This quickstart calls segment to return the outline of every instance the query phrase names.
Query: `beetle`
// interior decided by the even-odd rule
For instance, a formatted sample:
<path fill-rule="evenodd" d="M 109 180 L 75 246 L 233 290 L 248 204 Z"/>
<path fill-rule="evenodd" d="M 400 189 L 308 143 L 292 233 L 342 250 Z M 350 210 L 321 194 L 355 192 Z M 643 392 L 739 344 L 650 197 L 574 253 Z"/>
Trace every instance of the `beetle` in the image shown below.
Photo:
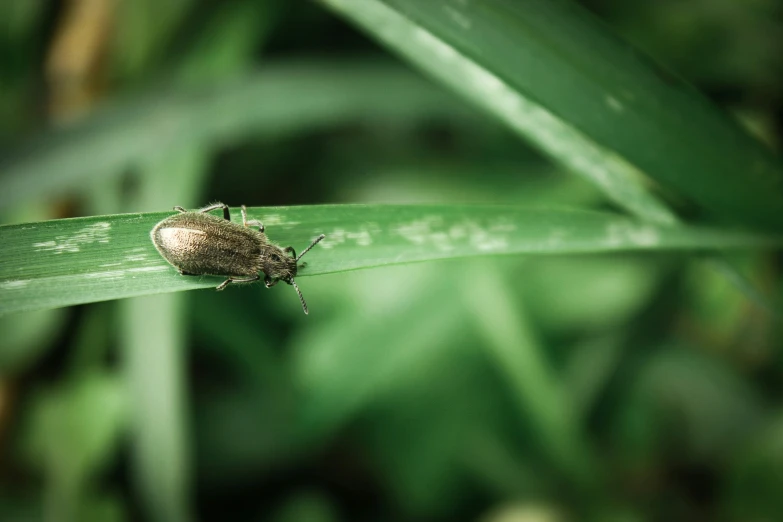
<path fill-rule="evenodd" d="M 241 206 L 242 224 L 231 222 L 229 206 L 222 203 L 216 203 L 196 211 L 190 211 L 178 206 L 173 207 L 178 213 L 157 223 L 150 233 L 152 243 L 163 258 L 183 275 L 204 275 L 227 276 L 226 280 L 217 286 L 216 290 L 221 291 L 230 284 L 248 283 L 260 280 L 259 272 L 265 273 L 264 284 L 269 289 L 281 280 L 293 286 L 298 294 L 305 314 L 309 312 L 305 300 L 294 279 L 298 272 L 305 264 L 298 265 L 298 260 L 326 236 L 321 233 L 298 257 L 291 246 L 282 248 L 268 241 L 263 224 L 257 220 L 248 220 L 246 206 Z M 223 218 L 208 213 L 222 208 Z M 251 226 L 259 227 L 255 231 Z"/>

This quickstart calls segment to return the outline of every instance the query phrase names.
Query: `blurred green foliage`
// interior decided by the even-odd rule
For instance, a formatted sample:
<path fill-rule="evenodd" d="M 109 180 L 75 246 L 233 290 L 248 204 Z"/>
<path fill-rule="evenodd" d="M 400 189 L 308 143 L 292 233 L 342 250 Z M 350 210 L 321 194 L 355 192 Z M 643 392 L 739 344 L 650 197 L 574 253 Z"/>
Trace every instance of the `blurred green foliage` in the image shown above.
<path fill-rule="evenodd" d="M 455 259 L 306 278 L 310 317 L 302 316 L 289 290 L 250 288 L 183 292 L 0 317 L 0 520 L 269 520 L 273 521 L 414 520 L 549 521 L 572 520 L 783 520 L 782 330 L 779 316 L 762 307 L 732 277 L 740 277 L 773 306 L 783 301 L 780 254 L 754 251 L 730 255 L 730 271 L 699 255 L 652 250 L 648 253 Z M 583 0 L 582 5 L 603 20 L 599 39 L 578 49 L 604 66 L 618 33 L 708 96 L 725 114 L 700 99 L 692 109 L 704 117 L 696 149 L 681 128 L 667 128 L 682 112 L 620 126 L 584 108 L 576 85 L 513 65 L 535 47 L 506 45 L 503 56 L 488 56 L 484 40 L 461 36 L 465 51 L 481 50 L 473 64 L 510 68 L 517 95 L 550 83 L 566 111 L 555 115 L 596 139 L 603 133 L 627 153 L 615 174 L 629 161 L 651 176 L 638 185 L 605 185 L 563 170 L 580 168 L 543 146 L 553 163 L 519 138 L 520 128 L 471 91 L 462 99 L 417 72 L 335 15 L 346 1 L 76 0 L 60 3 L 0 1 L 0 210 L 3 224 L 87 215 L 163 211 L 176 204 L 192 208 L 214 200 L 255 206 L 331 203 L 472 203 L 593 209 L 616 212 L 674 208 L 682 220 L 733 227 L 744 224 L 780 233 L 779 192 L 749 197 L 761 184 L 741 158 L 763 157 L 769 173 L 781 164 L 765 147 L 779 149 L 783 107 L 783 4 L 774 0 L 671 0 L 643 3 L 618 0 Z M 736 172 L 701 170 L 682 183 L 666 170 L 667 151 L 631 129 L 672 137 L 686 167 L 725 158 Z M 424 24 L 429 10 L 455 21 L 470 0 L 415 5 L 407 0 L 372 1 Z M 548 17 L 529 31 L 543 55 L 565 56 L 561 43 L 569 18 Z M 735 116 L 764 146 L 739 138 L 736 152 L 724 147 Z M 449 68 L 413 58 L 420 68 L 449 85 Z M 510 21 L 489 10 L 501 36 L 515 33 Z M 613 189 L 630 187 L 643 200 L 627 202 Z M 629 78 L 646 78 L 647 70 L 615 67 Z M 676 97 L 678 111 L 688 112 L 687 97 Z M 565 75 L 567 60 L 550 68 Z M 593 20 L 579 8 L 576 19 Z M 743 209 L 760 207 L 752 219 Z"/>

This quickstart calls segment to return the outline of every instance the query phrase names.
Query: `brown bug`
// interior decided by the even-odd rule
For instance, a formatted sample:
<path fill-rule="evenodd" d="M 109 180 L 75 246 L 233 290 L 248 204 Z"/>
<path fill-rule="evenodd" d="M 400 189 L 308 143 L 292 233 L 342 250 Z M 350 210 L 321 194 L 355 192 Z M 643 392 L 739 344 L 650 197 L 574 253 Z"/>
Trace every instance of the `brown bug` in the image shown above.
<path fill-rule="evenodd" d="M 227 276 L 226 280 L 216 287 L 219 292 L 232 283 L 250 283 L 260 279 L 259 272 L 265 272 L 264 283 L 268 289 L 282 280 L 293 286 L 298 294 L 305 314 L 309 314 L 307 305 L 294 279 L 300 266 L 298 260 L 326 236 L 321 233 L 298 257 L 291 246 L 282 248 L 269 242 L 264 232 L 264 226 L 260 221 L 247 219 L 246 206 L 241 207 L 242 225 L 231 221 L 229 207 L 222 203 L 217 203 L 196 211 L 188 211 L 178 206 L 173 208 L 179 213 L 157 223 L 150 233 L 153 244 L 163 258 L 183 275 L 204 275 Z M 207 213 L 217 209 L 223 209 L 223 219 Z M 250 226 L 257 226 L 259 231 L 253 230 Z"/>

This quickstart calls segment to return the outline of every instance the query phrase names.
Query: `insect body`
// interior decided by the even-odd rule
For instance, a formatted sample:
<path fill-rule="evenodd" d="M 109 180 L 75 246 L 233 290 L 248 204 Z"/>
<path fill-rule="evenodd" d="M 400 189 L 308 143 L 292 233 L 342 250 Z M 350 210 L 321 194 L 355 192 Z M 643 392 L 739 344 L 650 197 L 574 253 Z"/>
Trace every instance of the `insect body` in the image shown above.
<path fill-rule="evenodd" d="M 308 313 L 307 305 L 294 279 L 297 274 L 299 259 L 325 237 L 322 233 L 297 257 L 293 247 L 282 248 L 269 242 L 264 232 L 264 226 L 260 221 L 247 219 L 246 206 L 241 207 L 242 225 L 231 221 L 229 208 L 226 204 L 218 203 L 196 211 L 188 211 L 180 207 L 173 207 L 179 213 L 160 221 L 151 231 L 152 242 L 162 257 L 183 275 L 206 275 L 227 276 L 226 280 L 215 288 L 219 291 L 232 283 L 249 283 L 260 279 L 259 272 L 263 272 L 265 286 L 269 288 L 282 281 L 294 286 L 299 296 L 304 312 Z M 223 219 L 207 213 L 217 209 L 223 209 Z M 257 231 L 250 226 L 258 227 Z"/>

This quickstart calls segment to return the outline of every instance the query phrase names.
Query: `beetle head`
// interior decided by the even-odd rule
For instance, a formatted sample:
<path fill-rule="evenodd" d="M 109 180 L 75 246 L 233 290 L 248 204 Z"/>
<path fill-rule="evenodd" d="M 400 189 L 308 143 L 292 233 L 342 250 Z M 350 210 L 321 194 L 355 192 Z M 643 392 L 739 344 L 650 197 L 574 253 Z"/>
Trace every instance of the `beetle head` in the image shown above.
<path fill-rule="evenodd" d="M 277 246 L 269 245 L 267 251 L 263 257 L 262 268 L 263 272 L 271 279 L 275 281 L 283 280 L 288 283 L 297 273 L 297 259 L 288 253 L 290 252 Z"/>
<path fill-rule="evenodd" d="M 294 279 L 297 273 L 299 267 L 298 262 L 302 257 L 320 241 L 325 238 L 325 234 L 320 234 L 298 257 L 290 246 L 284 249 L 277 247 L 265 257 L 263 268 L 268 280 L 271 279 L 272 283 L 266 286 L 270 286 L 281 280 L 293 286 L 299 297 L 305 314 L 308 314 L 308 309 L 305 300 Z"/>

